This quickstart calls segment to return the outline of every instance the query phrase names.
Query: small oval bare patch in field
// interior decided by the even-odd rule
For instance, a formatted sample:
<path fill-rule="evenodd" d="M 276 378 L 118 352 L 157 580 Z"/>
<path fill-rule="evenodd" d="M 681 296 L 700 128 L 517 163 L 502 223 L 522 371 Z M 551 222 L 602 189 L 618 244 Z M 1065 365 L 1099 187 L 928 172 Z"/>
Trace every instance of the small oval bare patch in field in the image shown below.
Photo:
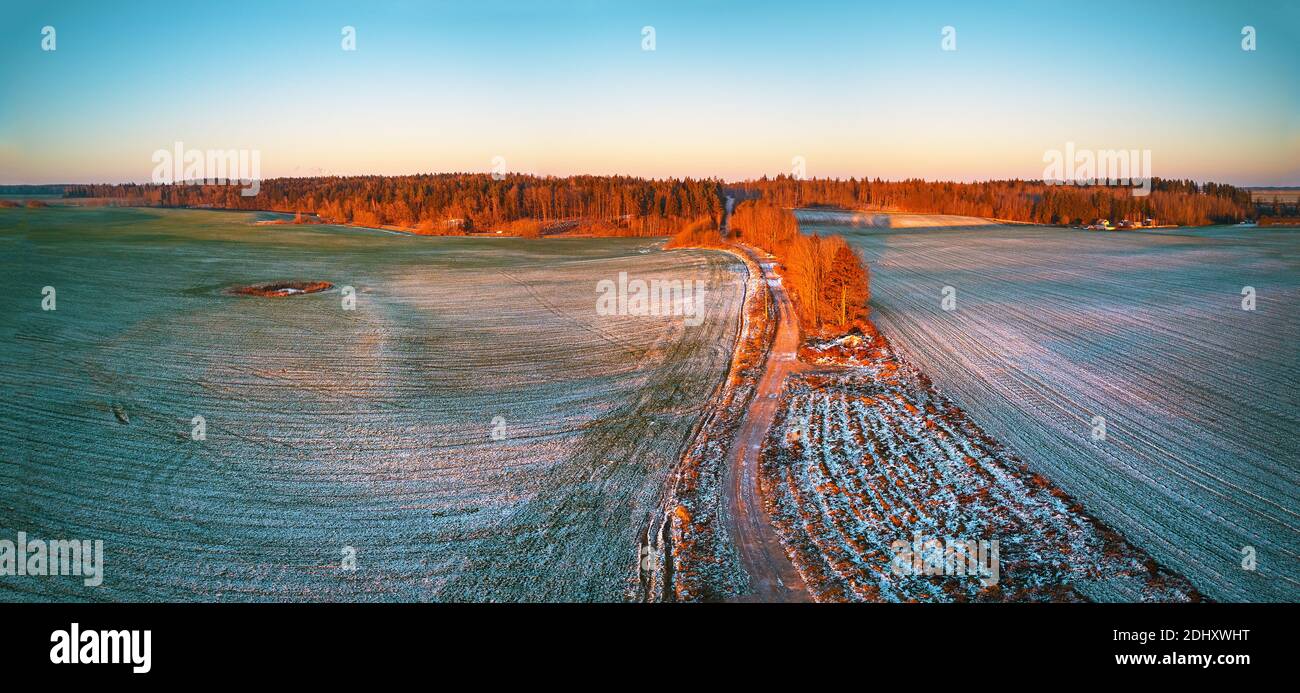
<path fill-rule="evenodd" d="M 333 288 L 333 283 L 322 281 L 282 281 L 267 283 L 238 286 L 230 288 L 227 292 L 234 295 L 245 295 L 277 298 L 317 293 Z"/>

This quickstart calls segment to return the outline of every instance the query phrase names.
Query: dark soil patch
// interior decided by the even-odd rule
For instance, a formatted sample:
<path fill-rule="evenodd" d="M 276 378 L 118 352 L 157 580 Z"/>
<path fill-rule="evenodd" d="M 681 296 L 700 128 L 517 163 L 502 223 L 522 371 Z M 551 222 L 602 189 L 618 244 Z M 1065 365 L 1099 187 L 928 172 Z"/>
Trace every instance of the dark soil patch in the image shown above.
<path fill-rule="evenodd" d="M 284 297 L 309 294 L 324 291 L 333 287 L 333 283 L 321 281 L 283 281 L 234 287 L 228 291 L 236 295 L 244 295 L 268 297 Z"/>

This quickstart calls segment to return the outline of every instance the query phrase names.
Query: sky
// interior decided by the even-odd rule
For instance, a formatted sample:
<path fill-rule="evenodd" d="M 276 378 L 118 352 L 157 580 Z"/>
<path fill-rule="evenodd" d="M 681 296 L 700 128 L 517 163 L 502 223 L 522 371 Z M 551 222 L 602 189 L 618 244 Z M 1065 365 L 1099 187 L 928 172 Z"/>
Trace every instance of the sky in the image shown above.
<path fill-rule="evenodd" d="M 799 156 L 808 176 L 974 180 L 1043 177 L 1045 152 L 1066 148 L 1151 150 L 1151 175 L 1253 185 L 1300 185 L 1300 1 L 1165 2 L 931 2 L 591 1 L 473 2 L 71 2 L 0 0 L 0 184 L 149 181 L 158 149 L 246 149 L 259 151 L 262 177 L 491 171 L 496 156 L 510 172 L 744 178 L 790 173 Z M 355 51 L 343 50 L 343 27 L 355 27 Z M 1255 51 L 1242 50 L 1245 26 L 1255 27 Z M 41 49 L 46 26 L 54 27 L 55 51 Z M 952 27 L 956 50 L 944 50 L 944 27 Z M 644 27 L 653 27 L 654 50 L 645 50 Z"/>

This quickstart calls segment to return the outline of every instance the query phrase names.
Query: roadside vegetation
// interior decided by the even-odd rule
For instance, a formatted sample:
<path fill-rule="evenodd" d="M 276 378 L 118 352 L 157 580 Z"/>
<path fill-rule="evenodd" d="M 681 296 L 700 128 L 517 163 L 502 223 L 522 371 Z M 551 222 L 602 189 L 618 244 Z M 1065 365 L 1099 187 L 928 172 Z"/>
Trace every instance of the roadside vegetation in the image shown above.
<path fill-rule="evenodd" d="M 627 596 L 634 601 L 669 602 L 721 601 L 744 592 L 745 577 L 726 526 L 726 489 L 733 443 L 763 374 L 776 328 L 773 299 L 763 282 L 761 269 L 746 253 L 733 250 L 730 254 L 745 263 L 747 275 L 740 325 L 727 376 L 709 399 L 710 405 L 672 475 L 657 509 L 642 533 L 635 590 Z"/>
<path fill-rule="evenodd" d="M 855 327 L 863 327 L 869 315 L 869 270 L 855 250 L 839 235 L 823 236 L 801 233 L 793 213 L 788 209 L 764 200 L 746 200 L 735 207 L 731 223 L 733 237 L 768 252 L 777 258 L 783 269 L 783 281 L 794 300 L 804 334 L 842 333 Z"/>

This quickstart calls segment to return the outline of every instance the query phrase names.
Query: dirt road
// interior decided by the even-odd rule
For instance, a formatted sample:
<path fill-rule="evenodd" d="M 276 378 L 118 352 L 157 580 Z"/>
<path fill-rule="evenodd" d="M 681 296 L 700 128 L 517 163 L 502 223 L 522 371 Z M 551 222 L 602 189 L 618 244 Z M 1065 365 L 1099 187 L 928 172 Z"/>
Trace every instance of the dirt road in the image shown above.
<path fill-rule="evenodd" d="M 762 252 L 745 247 L 751 258 L 762 267 L 764 278 L 771 290 L 778 310 L 778 323 L 773 345 L 762 376 L 732 446 L 732 474 L 727 486 L 730 529 L 742 566 L 750 579 L 750 593 L 739 597 L 737 601 L 776 602 L 812 601 L 809 593 L 782 546 L 759 495 L 758 486 L 759 452 L 776 415 L 781 387 L 787 375 L 803 368 L 797 358 L 799 331 L 792 304 L 773 269 L 774 260 Z"/>

